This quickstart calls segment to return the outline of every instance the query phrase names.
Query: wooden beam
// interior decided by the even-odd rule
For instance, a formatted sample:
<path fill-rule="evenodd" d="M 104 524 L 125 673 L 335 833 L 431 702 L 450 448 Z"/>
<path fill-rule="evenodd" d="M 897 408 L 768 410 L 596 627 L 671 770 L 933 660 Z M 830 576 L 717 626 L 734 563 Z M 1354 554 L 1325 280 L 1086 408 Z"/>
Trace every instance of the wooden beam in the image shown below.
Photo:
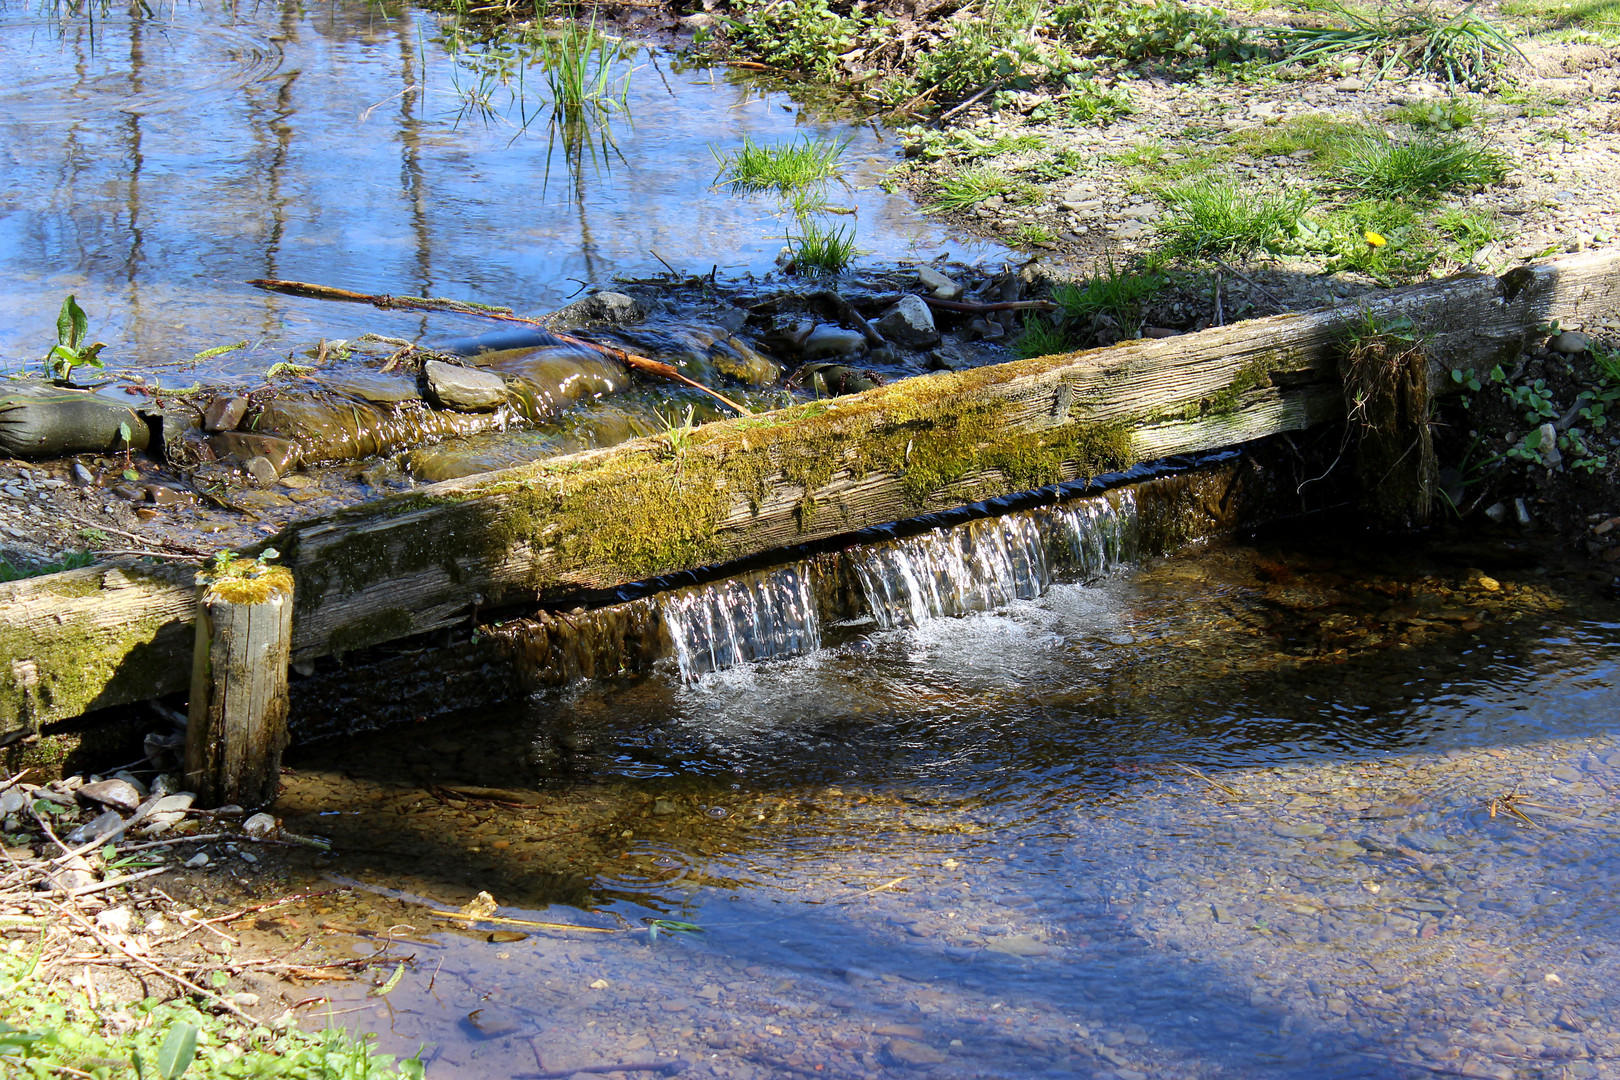
<path fill-rule="evenodd" d="M 448 482 L 296 523 L 272 540 L 297 578 L 294 660 L 338 653 L 461 622 L 482 607 L 561 599 L 572 593 L 746 556 L 1173 453 L 1207 449 L 1310 426 L 1340 414 L 1335 366 L 1340 341 L 1368 320 L 1407 318 L 1426 334 L 1433 375 L 1514 358 L 1536 326 L 1555 319 L 1567 327 L 1591 326 L 1620 316 L 1620 253 L 1601 252 L 1492 275 L 1469 275 L 1400 290 L 1338 307 L 1247 322 L 1178 337 L 904 380 L 875 390 Z M 0 741 L 50 721 L 185 686 L 195 597 L 185 576 L 120 564 L 0 585 Z M 122 575 L 127 583 L 109 588 L 108 574 Z"/>

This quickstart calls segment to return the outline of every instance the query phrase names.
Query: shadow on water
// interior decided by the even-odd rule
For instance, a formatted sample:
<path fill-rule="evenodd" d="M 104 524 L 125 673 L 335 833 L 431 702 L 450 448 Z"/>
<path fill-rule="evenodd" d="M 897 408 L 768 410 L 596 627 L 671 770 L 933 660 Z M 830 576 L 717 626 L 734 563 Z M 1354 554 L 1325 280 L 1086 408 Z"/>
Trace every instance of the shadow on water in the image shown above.
<path fill-rule="evenodd" d="M 545 1061 L 622 1062 L 642 1031 L 660 1048 L 703 1033 L 722 1061 L 774 1075 L 824 1064 L 822 1075 L 866 1075 L 912 1052 L 883 1047 L 887 1037 L 951 1044 L 945 1075 L 1032 1076 L 1150 1067 L 1149 1075 L 1422 1076 L 1406 1058 L 1485 1005 L 1547 1026 L 1553 985 L 1478 989 L 1492 949 L 1530 972 L 1609 962 L 1576 946 L 1620 941 L 1606 826 L 1584 822 L 1533 833 L 1486 806 L 1515 783 L 1611 786 L 1616 644 L 1612 606 L 1521 540 L 1367 550 L 1353 537 L 1269 539 L 1185 553 L 1089 584 L 1060 583 L 1042 598 L 902 629 L 834 627 L 816 655 L 714 673 L 688 684 L 666 676 L 610 679 L 543 694 L 508 714 L 466 717 L 307 752 L 280 808 L 292 823 L 338 840 L 337 873 L 459 904 L 482 888 L 517 910 L 572 904 L 586 922 L 635 928 L 654 915 L 696 922 L 707 933 L 673 941 L 531 939 L 495 961 L 484 942 L 452 935 L 433 947 L 463 989 L 396 997 L 404 1032 L 439 1042 L 448 1068 L 480 1045 L 485 1076 L 533 1070 L 523 1039 L 469 1043 L 456 1018 L 481 1005 L 515 1009 Z M 1592 973 L 1581 1008 L 1612 1009 L 1614 985 Z"/>

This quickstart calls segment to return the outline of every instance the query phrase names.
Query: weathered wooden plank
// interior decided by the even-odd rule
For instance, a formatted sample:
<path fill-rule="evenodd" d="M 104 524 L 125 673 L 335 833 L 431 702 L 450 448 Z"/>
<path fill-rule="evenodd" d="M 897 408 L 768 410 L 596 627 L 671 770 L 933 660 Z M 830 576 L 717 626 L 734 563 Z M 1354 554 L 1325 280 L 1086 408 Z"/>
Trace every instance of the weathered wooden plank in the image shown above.
<path fill-rule="evenodd" d="M 1426 333 L 1433 367 L 1485 366 L 1514 354 L 1537 325 L 1554 319 L 1571 328 L 1613 320 L 1620 314 L 1620 253 L 1601 252 L 1509 272 L 1449 279 L 1330 309 L 1248 322 L 1178 337 L 912 379 L 860 395 L 704 426 L 675 445 L 661 437 L 455 481 L 291 525 L 276 539 L 298 581 L 293 649 L 296 660 L 340 652 L 459 622 L 481 607 L 543 599 L 755 553 L 1036 486 L 1137 460 L 1230 444 L 1317 423 L 1338 414 L 1335 364 L 1338 343 L 1360 322 L 1405 317 Z M 106 587 L 102 567 L 0 586 L 0 740 L 93 708 L 180 688 L 187 683 L 194 598 L 186 575 L 124 567 L 125 589 Z"/>

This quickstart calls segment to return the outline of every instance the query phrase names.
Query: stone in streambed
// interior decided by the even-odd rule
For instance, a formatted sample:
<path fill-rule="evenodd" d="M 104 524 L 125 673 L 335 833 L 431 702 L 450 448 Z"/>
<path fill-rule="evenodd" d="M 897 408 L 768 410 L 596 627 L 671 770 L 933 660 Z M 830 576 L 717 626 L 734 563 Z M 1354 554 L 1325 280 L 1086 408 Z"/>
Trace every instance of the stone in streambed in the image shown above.
<path fill-rule="evenodd" d="M 86 784 L 77 789 L 76 793 L 80 798 L 99 803 L 115 809 L 131 812 L 138 808 L 142 800 L 141 792 L 125 780 L 112 779 Z"/>
<path fill-rule="evenodd" d="M 233 459 L 245 463 L 255 457 L 265 457 L 280 476 L 292 470 L 298 459 L 297 449 L 290 440 L 271 435 L 249 432 L 229 431 L 210 436 L 209 444 L 216 457 Z"/>
<path fill-rule="evenodd" d="M 851 356 L 865 351 L 867 344 L 863 335 L 858 331 L 822 323 L 816 327 L 805 340 L 802 353 L 806 359 Z"/>
<path fill-rule="evenodd" d="M 640 305 L 634 298 L 622 293 L 611 291 L 603 291 L 581 299 L 560 309 L 546 320 L 548 326 L 558 330 L 599 325 L 619 325 L 640 321 L 644 314 Z"/>
<path fill-rule="evenodd" d="M 883 1056 L 887 1064 L 903 1067 L 914 1067 L 941 1064 L 947 1060 L 947 1054 L 925 1044 L 906 1039 L 895 1038 L 889 1041 L 883 1051 Z"/>
<path fill-rule="evenodd" d="M 929 266 L 924 265 L 917 268 L 917 278 L 922 288 L 930 292 L 936 298 L 948 300 L 959 300 L 963 294 L 963 287 L 951 278 Z"/>
<path fill-rule="evenodd" d="M 1563 354 L 1572 355 L 1587 351 L 1590 347 L 1590 339 L 1585 335 L 1575 331 L 1564 331 L 1555 337 L 1551 343 L 1552 349 Z"/>
<path fill-rule="evenodd" d="M 428 361 L 424 367 L 427 394 L 434 404 L 442 408 L 471 412 L 492 410 L 507 401 L 506 381 L 496 373 L 446 363 L 441 361 Z"/>
<path fill-rule="evenodd" d="M 95 841 L 115 841 L 123 838 L 126 823 L 116 810 L 108 809 L 89 822 L 75 829 L 67 835 L 66 840 L 68 844 L 79 845 Z"/>
<path fill-rule="evenodd" d="M 238 395 L 221 395 L 213 398 L 205 409 L 203 416 L 203 427 L 206 432 L 214 433 L 234 430 L 240 423 L 249 405 L 248 399 Z"/>
<path fill-rule="evenodd" d="M 940 339 L 931 311 L 922 299 L 914 295 L 905 295 L 876 321 L 875 328 L 890 341 L 912 348 L 928 348 L 938 344 Z"/>

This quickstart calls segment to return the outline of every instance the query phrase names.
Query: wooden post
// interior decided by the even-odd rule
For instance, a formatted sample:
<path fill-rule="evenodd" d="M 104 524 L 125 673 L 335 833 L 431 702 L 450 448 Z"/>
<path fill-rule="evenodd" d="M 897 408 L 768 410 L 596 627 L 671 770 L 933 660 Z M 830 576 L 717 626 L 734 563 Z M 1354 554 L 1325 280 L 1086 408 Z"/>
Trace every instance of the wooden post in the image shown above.
<path fill-rule="evenodd" d="M 186 752 L 186 782 L 206 807 L 230 803 L 248 807 L 268 805 L 277 795 L 281 754 L 287 743 L 288 675 L 292 637 L 293 577 L 285 568 L 249 563 L 243 571 L 199 576 L 195 647 Z"/>

